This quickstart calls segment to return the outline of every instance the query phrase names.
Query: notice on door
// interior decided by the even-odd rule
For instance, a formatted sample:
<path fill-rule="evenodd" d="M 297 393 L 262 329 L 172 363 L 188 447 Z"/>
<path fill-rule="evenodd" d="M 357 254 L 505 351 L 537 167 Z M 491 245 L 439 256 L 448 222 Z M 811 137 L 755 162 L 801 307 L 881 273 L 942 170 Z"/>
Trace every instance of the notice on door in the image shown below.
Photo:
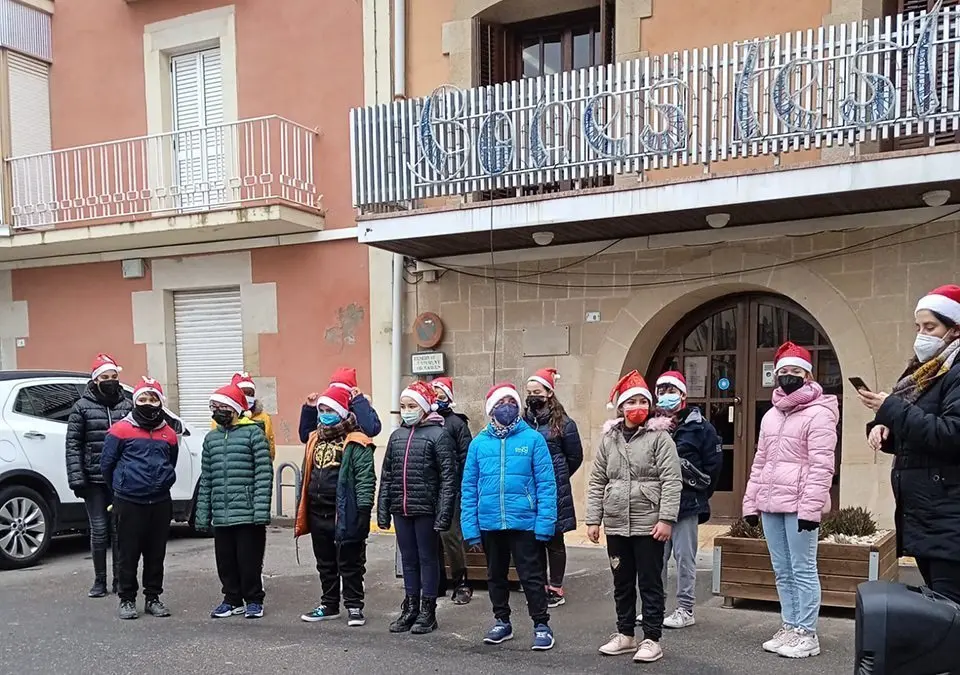
<path fill-rule="evenodd" d="M 706 398 L 707 394 L 708 356 L 689 356 L 684 359 L 684 375 L 687 385 L 689 398 Z"/>
<path fill-rule="evenodd" d="M 775 386 L 775 362 L 770 361 L 762 363 L 762 387 L 767 388 L 771 388 Z"/>

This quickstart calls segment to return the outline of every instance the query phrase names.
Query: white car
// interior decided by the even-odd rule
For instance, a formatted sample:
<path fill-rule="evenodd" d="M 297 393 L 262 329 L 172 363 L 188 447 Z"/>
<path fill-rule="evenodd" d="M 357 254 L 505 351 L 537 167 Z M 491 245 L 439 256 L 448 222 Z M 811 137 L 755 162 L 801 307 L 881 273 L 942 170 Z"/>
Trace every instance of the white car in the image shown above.
<path fill-rule="evenodd" d="M 14 569 L 32 566 L 42 559 L 54 535 L 70 531 L 87 531 L 88 523 L 84 504 L 68 487 L 65 457 L 65 435 L 70 412 L 90 381 L 86 373 L 60 371 L 0 371 L 0 569 Z M 192 523 L 197 486 L 199 482 L 202 439 L 207 430 L 200 430 L 199 436 L 191 437 L 190 431 L 176 415 L 166 410 L 168 420 L 180 436 L 180 449 L 176 471 L 176 482 L 171 491 L 174 521 Z M 131 387 L 123 385 L 128 397 L 132 395 Z"/>

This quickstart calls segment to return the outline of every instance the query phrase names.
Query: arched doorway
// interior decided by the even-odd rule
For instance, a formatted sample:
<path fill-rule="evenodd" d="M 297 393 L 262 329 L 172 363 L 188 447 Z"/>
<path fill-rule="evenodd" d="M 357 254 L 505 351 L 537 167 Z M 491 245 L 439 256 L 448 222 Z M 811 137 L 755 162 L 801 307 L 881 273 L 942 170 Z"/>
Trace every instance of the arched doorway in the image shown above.
<path fill-rule="evenodd" d="M 842 375 L 837 357 L 824 330 L 802 307 L 782 296 L 766 294 L 739 294 L 718 299 L 691 312 L 668 333 L 651 361 L 650 378 L 669 369 L 684 372 L 687 381 L 689 404 L 699 406 L 716 428 L 723 442 L 724 463 L 717 491 L 711 503 L 714 519 L 722 520 L 739 517 L 741 503 L 756 445 L 761 418 L 770 407 L 774 384 L 773 364 L 776 348 L 788 339 L 809 349 L 813 355 L 814 375 L 827 394 L 836 394 L 842 403 Z M 841 448 L 838 440 L 832 503 L 838 504 Z"/>

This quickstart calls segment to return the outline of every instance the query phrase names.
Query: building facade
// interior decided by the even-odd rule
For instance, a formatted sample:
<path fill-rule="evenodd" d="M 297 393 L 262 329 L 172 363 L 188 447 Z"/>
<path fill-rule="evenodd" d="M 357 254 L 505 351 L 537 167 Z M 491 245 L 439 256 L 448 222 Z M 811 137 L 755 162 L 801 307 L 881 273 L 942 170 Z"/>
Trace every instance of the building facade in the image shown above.
<path fill-rule="evenodd" d="M 330 373 L 339 365 L 356 365 L 362 389 L 370 387 L 369 253 L 356 239 L 354 211 L 350 199 L 348 109 L 363 104 L 363 6 L 352 0 L 325 2 L 322 13 L 311 0 L 230 3 L 219 0 L 97 0 L 81 3 L 42 0 L 2 1 L 0 11 L 5 41 L 0 56 L 0 139 L 4 216 L 0 236 L 0 368 L 88 369 L 92 356 L 103 350 L 118 359 L 129 382 L 144 373 L 161 381 L 172 408 L 197 426 L 209 425 L 208 394 L 238 370 L 251 372 L 266 410 L 275 416 L 279 461 L 303 458 L 297 430 L 300 405 L 307 394 L 325 386 Z"/>
<path fill-rule="evenodd" d="M 430 311 L 442 322 L 446 373 L 455 377 L 459 406 L 480 426 L 484 393 L 495 380 L 522 382 L 537 368 L 553 365 L 562 374 L 557 394 L 582 431 L 588 468 L 606 419 L 609 390 L 622 374 L 635 368 L 651 379 L 668 368 L 685 372 L 692 403 L 703 407 L 724 440 L 724 468 L 713 511 L 719 519 L 738 516 L 762 414 L 771 406 L 773 350 L 788 338 L 814 352 L 816 377 L 842 404 L 834 504 L 865 506 L 887 527 L 893 523 L 888 456 L 875 456 L 864 440 L 868 416 L 846 379 L 857 375 L 877 390 L 890 390 L 912 353 L 915 301 L 934 287 L 957 282 L 960 262 L 960 125 L 960 8 L 952 1 L 768 0 L 762 14 L 738 0 L 568 0 L 557 4 L 511 0 L 405 0 L 396 15 L 367 6 L 365 35 L 393 60 L 367 58 L 368 107 L 352 111 L 353 200 L 359 211 L 359 239 L 404 265 L 402 372 L 408 377 L 424 336 L 411 330 L 416 317 Z M 371 296 L 371 313 L 384 317 L 391 299 L 384 293 Z M 583 507 L 587 469 L 573 479 L 579 508 Z M 374 346 L 373 363 L 389 363 L 389 354 Z"/>

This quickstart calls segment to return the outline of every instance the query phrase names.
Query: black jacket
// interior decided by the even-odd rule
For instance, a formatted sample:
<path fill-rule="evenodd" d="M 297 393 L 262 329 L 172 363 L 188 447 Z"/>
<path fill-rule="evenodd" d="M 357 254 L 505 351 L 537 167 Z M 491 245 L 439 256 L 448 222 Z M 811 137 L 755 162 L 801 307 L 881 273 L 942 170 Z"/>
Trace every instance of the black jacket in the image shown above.
<path fill-rule="evenodd" d="M 557 496 L 557 516 L 556 533 L 563 533 L 577 529 L 576 516 L 571 482 L 571 478 L 583 462 L 583 452 L 581 440 L 576 423 L 565 415 L 562 429 L 560 435 L 550 423 L 549 416 L 546 412 L 538 416 L 528 409 L 525 413 L 525 419 L 530 426 L 539 431 L 544 438 L 550 452 L 556 478 Z"/>
<path fill-rule="evenodd" d="M 101 470 L 101 456 L 105 437 L 112 424 L 124 419 L 133 409 L 132 402 L 123 395 L 118 402 L 105 403 L 95 384 L 90 382 L 82 396 L 74 406 L 68 419 L 66 434 L 65 451 L 67 475 L 70 489 L 74 491 L 81 490 L 93 484 L 105 484 Z"/>
<path fill-rule="evenodd" d="M 454 412 L 450 407 L 438 412 L 444 419 L 443 427 L 453 439 L 456 447 L 457 467 L 457 489 L 462 480 L 463 470 L 472 435 L 468 425 L 469 419 L 465 414 Z"/>
<path fill-rule="evenodd" d="M 457 471 L 456 448 L 450 434 L 443 429 L 443 417 L 432 413 L 426 420 L 412 427 L 402 426 L 392 433 L 386 449 L 382 466 L 378 499 L 378 524 L 382 530 L 390 528 L 391 516 L 435 516 L 435 530 L 446 531 L 451 524 L 457 487 Z"/>
<path fill-rule="evenodd" d="M 677 425 L 672 434 L 681 461 L 686 460 L 691 466 L 710 477 L 710 483 L 704 490 L 695 490 L 685 479 L 682 489 L 678 520 L 698 514 L 698 523 L 706 523 L 711 515 L 709 500 L 716 488 L 723 464 L 722 442 L 714 426 L 704 418 L 699 408 L 691 407 L 682 410 L 678 416 Z"/>
<path fill-rule="evenodd" d="M 873 422 L 866 427 L 868 433 L 876 423 L 889 428 L 889 436 L 881 450 L 895 456 L 892 470 L 891 483 L 896 503 L 895 514 L 898 555 L 960 561 L 960 362 L 936 381 L 912 404 L 898 397 L 889 396 L 880 407 Z"/>

